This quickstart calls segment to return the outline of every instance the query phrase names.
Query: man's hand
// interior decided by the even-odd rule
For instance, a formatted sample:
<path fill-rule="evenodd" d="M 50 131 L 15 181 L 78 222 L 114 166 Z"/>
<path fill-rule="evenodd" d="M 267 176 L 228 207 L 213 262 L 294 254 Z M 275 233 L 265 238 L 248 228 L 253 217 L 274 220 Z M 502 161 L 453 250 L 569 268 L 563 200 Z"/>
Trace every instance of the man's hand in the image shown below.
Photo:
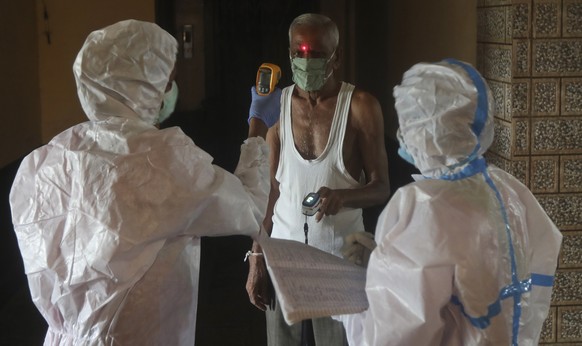
<path fill-rule="evenodd" d="M 344 199 L 343 194 L 341 190 L 333 190 L 326 187 L 322 187 L 316 192 L 320 195 L 321 201 L 320 208 L 316 216 L 316 221 L 318 222 L 322 219 L 324 215 L 334 215 L 338 213 L 340 209 L 344 207 Z"/>
<path fill-rule="evenodd" d="M 271 298 L 268 287 L 268 274 L 263 256 L 250 256 L 249 263 L 249 272 L 246 285 L 246 289 L 251 303 L 261 310 L 266 311 L 268 305 L 269 305 Z"/>
<path fill-rule="evenodd" d="M 251 89 L 251 105 L 249 111 L 249 119 L 248 117 L 249 125 L 252 118 L 257 118 L 263 121 L 268 128 L 272 127 L 279 119 L 280 113 L 280 102 L 282 91 L 280 88 L 276 88 L 271 94 L 263 96 L 259 95 L 256 91 L 256 87 L 254 85 Z"/>
<path fill-rule="evenodd" d="M 344 258 L 355 264 L 367 267 L 370 255 L 377 245 L 374 239 L 374 235 L 370 233 L 361 231 L 352 233 L 345 237 L 344 244 L 342 250 L 342 254 Z"/>

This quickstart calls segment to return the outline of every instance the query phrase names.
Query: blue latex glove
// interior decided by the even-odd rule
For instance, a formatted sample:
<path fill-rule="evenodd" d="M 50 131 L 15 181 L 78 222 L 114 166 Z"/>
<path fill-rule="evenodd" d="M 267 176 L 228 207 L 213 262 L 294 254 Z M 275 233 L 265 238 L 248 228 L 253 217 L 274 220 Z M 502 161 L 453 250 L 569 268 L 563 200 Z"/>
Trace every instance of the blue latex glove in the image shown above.
<path fill-rule="evenodd" d="M 257 94 L 255 85 L 251 89 L 251 96 L 252 100 L 250 106 L 248 122 L 250 123 L 250 119 L 254 117 L 263 121 L 269 128 L 275 124 L 278 120 L 280 115 L 280 102 L 282 91 L 280 88 L 276 88 L 271 94 L 265 96 L 261 96 Z"/>

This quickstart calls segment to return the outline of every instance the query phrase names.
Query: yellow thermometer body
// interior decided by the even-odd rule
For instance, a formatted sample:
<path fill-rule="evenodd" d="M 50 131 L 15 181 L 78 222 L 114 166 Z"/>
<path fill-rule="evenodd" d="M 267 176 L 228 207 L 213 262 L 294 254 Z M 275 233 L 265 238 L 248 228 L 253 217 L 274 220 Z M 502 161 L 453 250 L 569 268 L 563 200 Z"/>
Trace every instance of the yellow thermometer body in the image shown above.
<path fill-rule="evenodd" d="M 269 94 L 275 90 L 275 87 L 278 83 L 281 77 L 281 70 L 278 65 L 273 64 L 269 63 L 263 63 L 259 68 L 257 72 L 256 83 L 256 90 L 258 95 L 265 96 Z"/>

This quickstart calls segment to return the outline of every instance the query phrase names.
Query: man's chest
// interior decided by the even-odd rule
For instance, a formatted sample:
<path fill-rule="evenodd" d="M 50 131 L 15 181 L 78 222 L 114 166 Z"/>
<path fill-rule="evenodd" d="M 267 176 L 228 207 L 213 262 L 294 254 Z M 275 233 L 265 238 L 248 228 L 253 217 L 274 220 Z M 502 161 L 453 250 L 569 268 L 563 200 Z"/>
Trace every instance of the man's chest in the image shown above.
<path fill-rule="evenodd" d="M 300 102 L 293 102 L 291 109 L 291 125 L 295 147 L 304 159 L 308 160 L 312 160 L 321 156 L 328 146 L 336 146 L 344 143 L 344 151 L 349 149 L 350 143 L 354 143 L 353 133 L 350 129 L 349 114 L 349 110 L 346 110 L 344 115 L 341 111 L 336 111 L 337 101 L 337 97 L 333 99 L 314 106 L 306 105 Z"/>

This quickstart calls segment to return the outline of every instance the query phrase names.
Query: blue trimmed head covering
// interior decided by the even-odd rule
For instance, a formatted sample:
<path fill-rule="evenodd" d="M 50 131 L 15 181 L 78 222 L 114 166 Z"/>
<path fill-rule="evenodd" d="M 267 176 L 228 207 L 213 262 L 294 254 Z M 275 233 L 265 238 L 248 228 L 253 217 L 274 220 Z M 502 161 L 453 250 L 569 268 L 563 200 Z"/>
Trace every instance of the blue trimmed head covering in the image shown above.
<path fill-rule="evenodd" d="M 459 173 L 469 164 L 482 156 L 492 143 L 494 134 L 493 119 L 494 105 L 490 90 L 482 77 L 470 64 L 453 59 L 449 59 L 436 63 L 420 63 L 415 65 L 404 74 L 401 84 L 394 88 L 395 105 L 398 115 L 400 126 L 398 136 L 402 153 L 411 159 L 424 176 L 432 178 L 445 178 Z"/>

